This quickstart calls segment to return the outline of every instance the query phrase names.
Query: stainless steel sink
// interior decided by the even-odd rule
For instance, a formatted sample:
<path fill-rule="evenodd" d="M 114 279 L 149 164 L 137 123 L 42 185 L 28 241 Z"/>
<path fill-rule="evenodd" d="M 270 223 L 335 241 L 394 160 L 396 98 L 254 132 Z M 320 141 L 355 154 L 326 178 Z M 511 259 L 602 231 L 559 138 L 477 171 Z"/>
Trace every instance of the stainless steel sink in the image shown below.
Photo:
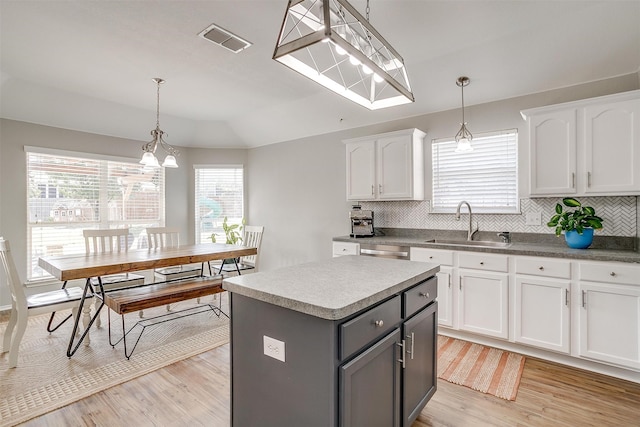
<path fill-rule="evenodd" d="M 430 243 L 446 245 L 466 246 L 481 247 L 506 248 L 512 245 L 511 243 L 488 241 L 473 241 L 459 240 L 437 239 L 432 239 L 430 240 L 426 240 L 425 243 Z"/>

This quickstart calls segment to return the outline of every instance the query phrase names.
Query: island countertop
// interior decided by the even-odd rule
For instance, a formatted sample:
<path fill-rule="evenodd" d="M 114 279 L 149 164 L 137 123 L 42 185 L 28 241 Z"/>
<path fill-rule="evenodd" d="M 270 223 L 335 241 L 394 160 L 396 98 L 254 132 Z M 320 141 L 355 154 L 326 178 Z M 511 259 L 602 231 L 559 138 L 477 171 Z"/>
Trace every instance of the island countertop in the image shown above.
<path fill-rule="evenodd" d="M 440 270 L 438 264 L 359 256 L 343 256 L 324 261 L 302 264 L 265 272 L 243 275 L 224 279 L 222 287 L 227 291 L 317 317 L 330 320 L 339 320 L 377 303 L 434 275 Z"/>

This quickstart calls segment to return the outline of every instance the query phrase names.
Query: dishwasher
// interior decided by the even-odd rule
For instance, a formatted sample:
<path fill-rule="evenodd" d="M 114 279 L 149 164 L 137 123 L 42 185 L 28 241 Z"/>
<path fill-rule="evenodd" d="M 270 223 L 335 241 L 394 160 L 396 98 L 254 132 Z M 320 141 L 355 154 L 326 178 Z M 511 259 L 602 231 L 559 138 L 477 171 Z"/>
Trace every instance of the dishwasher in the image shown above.
<path fill-rule="evenodd" d="M 385 258 L 409 260 L 410 258 L 410 246 L 386 245 L 380 244 L 360 243 L 360 256 L 366 256 L 381 257 Z"/>

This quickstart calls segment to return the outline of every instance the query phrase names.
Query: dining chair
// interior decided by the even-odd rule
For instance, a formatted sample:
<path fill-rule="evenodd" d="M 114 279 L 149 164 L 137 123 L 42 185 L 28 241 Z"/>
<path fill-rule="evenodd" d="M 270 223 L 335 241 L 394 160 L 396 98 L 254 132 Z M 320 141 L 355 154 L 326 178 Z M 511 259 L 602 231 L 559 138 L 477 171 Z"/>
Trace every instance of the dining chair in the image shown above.
<path fill-rule="evenodd" d="M 129 228 L 122 229 L 87 229 L 83 230 L 83 234 L 85 241 L 85 251 L 87 255 L 92 254 L 102 254 L 118 252 L 127 252 L 129 247 Z M 109 275 L 101 276 L 100 280 L 105 291 L 143 285 L 144 283 L 144 276 L 136 273 L 121 273 Z M 91 283 L 97 293 L 99 284 L 97 278 L 91 278 Z M 95 321 L 98 328 L 101 324 L 100 317 L 98 316 Z M 94 299 L 94 308 L 99 304 L 97 295 Z"/>
<path fill-rule="evenodd" d="M 78 316 L 78 306 L 83 294 L 83 289 L 79 287 L 73 287 L 26 296 L 24 286 L 20 280 L 12 255 L 9 242 L 0 236 L 0 258 L 11 294 L 11 309 L 10 318 L 3 337 L 2 353 L 9 352 L 9 368 L 17 367 L 19 347 L 27 326 L 28 317 L 60 310 L 72 309 L 72 316 Z"/>
<path fill-rule="evenodd" d="M 242 246 L 256 247 L 257 253 L 254 255 L 240 257 L 237 263 L 233 263 L 223 262 L 219 267 L 218 274 L 231 275 L 234 273 L 240 274 L 249 270 L 257 271 L 258 265 L 258 259 L 264 230 L 264 226 L 255 226 L 247 225 L 243 227 Z"/>
<path fill-rule="evenodd" d="M 149 250 L 161 248 L 176 247 L 180 246 L 180 238 L 179 240 L 180 230 L 176 227 L 148 227 L 146 230 Z M 203 265 L 189 264 L 156 269 L 154 271 L 154 278 L 160 280 L 153 280 L 163 282 L 192 277 L 197 277 L 203 275 Z M 170 305 L 166 304 L 167 311 L 170 311 Z M 141 318 L 144 312 L 139 311 Z"/>

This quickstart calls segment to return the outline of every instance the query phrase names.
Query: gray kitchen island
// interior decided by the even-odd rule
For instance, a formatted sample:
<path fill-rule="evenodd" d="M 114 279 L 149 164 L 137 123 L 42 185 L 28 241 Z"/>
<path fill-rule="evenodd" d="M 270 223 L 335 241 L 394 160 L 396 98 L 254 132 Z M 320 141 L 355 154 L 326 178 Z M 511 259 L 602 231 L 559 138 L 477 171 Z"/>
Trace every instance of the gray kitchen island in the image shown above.
<path fill-rule="evenodd" d="M 435 275 L 440 269 L 437 264 L 355 256 L 344 256 L 320 262 L 303 264 L 271 271 L 233 277 L 223 280 L 223 286 L 230 294 L 231 330 L 231 424 L 236 427 L 255 426 L 329 426 L 409 427 L 436 390 L 437 286 Z"/>

